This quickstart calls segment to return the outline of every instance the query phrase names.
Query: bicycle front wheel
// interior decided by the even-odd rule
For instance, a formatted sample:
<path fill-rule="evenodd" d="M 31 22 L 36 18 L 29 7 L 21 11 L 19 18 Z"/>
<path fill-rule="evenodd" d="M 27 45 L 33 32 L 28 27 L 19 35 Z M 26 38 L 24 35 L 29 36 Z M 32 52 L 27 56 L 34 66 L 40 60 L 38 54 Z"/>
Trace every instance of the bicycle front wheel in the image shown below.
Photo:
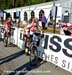
<path fill-rule="evenodd" d="M 38 52 L 36 47 L 34 46 L 32 46 L 30 50 L 30 61 L 31 65 L 37 65 L 38 59 Z"/>

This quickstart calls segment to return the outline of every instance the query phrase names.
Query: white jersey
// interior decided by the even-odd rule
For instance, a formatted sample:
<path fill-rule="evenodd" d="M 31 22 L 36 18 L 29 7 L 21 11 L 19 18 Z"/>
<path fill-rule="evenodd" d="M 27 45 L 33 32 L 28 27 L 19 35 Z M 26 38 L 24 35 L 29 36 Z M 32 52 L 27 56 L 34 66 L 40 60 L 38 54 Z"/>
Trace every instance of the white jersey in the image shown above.
<path fill-rule="evenodd" d="M 27 25 L 28 30 L 27 28 L 24 33 L 27 35 L 30 34 L 31 35 L 36 32 L 38 32 L 41 26 L 42 26 L 42 22 L 40 21 L 39 21 L 37 26 L 32 25 L 34 24 Z"/>

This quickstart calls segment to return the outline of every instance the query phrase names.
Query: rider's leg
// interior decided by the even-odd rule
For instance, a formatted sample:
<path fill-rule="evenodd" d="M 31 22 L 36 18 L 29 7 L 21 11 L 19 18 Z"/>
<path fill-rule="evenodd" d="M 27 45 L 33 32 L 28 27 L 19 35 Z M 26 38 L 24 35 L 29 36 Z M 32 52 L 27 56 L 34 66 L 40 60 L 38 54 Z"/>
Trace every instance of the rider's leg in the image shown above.
<path fill-rule="evenodd" d="M 30 54 L 29 50 L 29 46 L 31 42 L 30 39 L 29 35 L 28 37 L 27 35 L 25 38 L 25 52 L 26 54 Z"/>
<path fill-rule="evenodd" d="M 8 33 L 8 44 L 12 43 L 11 42 L 11 33 Z"/>
<path fill-rule="evenodd" d="M 9 38 L 8 36 L 8 46 L 10 44 L 11 40 L 10 36 Z"/>
<path fill-rule="evenodd" d="M 28 48 L 31 42 L 31 37 L 29 35 L 26 40 L 27 42 L 27 46 Z"/>

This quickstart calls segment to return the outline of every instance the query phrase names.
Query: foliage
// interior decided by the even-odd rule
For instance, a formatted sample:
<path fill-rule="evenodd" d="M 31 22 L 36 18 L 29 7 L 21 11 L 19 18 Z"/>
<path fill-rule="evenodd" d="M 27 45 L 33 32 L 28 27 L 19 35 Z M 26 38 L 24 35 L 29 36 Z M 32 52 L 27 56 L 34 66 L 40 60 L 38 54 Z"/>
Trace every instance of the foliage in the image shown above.
<path fill-rule="evenodd" d="M 12 8 L 25 6 L 36 4 L 47 2 L 52 1 L 54 0 L 0 0 L 0 9 L 11 9 Z"/>

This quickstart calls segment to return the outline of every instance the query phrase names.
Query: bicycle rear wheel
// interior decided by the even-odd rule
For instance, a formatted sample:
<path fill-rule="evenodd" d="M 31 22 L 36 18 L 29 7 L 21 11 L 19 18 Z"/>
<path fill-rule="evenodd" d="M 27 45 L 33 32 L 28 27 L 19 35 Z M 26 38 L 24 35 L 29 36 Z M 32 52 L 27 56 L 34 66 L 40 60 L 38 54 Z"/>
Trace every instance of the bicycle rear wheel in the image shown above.
<path fill-rule="evenodd" d="M 38 59 L 38 52 L 36 47 L 34 46 L 32 46 L 30 50 L 30 61 L 31 65 L 37 65 Z"/>

